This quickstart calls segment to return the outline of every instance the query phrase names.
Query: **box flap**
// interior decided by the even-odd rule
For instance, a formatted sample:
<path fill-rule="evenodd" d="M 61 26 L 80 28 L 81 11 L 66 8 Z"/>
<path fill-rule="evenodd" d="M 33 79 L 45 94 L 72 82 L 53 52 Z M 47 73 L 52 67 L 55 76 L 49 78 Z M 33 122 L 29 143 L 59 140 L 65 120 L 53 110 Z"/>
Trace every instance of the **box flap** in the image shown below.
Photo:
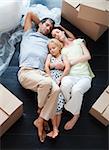
<path fill-rule="evenodd" d="M 109 122 L 109 105 L 108 105 L 102 115 L 102 116 L 108 120 Z"/>
<path fill-rule="evenodd" d="M 23 104 L 20 100 L 7 89 L 1 84 L 0 85 L 0 105 L 2 109 L 3 111 L 4 109 L 4 113 L 5 112 L 9 115 L 11 115 L 19 106 Z"/>
<path fill-rule="evenodd" d="M 99 10 L 104 10 L 102 11 L 108 10 L 109 12 L 109 1 L 107 0 L 63 0 L 68 3 L 74 7 L 76 8 L 79 4 L 83 4 L 84 5 L 95 8 Z"/>
<path fill-rule="evenodd" d="M 75 8 L 79 6 L 77 5 L 79 5 L 81 0 L 63 0 Z"/>
<path fill-rule="evenodd" d="M 4 111 L 0 109 L 0 127 L 9 117 Z"/>
<path fill-rule="evenodd" d="M 87 21 L 92 21 L 96 23 L 103 24 L 101 25 L 109 26 L 109 12 L 107 11 L 99 10 L 95 8 L 91 7 L 81 4 L 80 3 L 80 8 L 78 13 L 78 17 L 82 19 L 89 20 Z"/>
<path fill-rule="evenodd" d="M 107 6 L 109 2 L 106 0 L 80 0 L 80 4 L 82 4 L 90 7 L 95 8 L 99 10 L 106 11 L 104 10 L 109 10 Z"/>
<path fill-rule="evenodd" d="M 106 90 L 109 95 L 109 85 L 106 89 Z"/>
<path fill-rule="evenodd" d="M 109 95 L 106 91 L 106 89 L 100 96 L 97 100 L 92 107 L 100 113 L 102 114 L 109 104 Z"/>

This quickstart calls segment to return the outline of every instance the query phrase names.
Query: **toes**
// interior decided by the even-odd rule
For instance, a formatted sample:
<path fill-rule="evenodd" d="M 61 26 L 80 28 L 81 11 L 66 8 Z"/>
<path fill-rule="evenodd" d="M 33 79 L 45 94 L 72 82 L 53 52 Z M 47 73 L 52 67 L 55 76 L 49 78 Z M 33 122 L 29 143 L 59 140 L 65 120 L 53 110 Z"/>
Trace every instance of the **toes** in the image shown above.
<path fill-rule="evenodd" d="M 53 131 L 49 132 L 47 135 L 48 137 L 52 137 L 53 135 Z"/>

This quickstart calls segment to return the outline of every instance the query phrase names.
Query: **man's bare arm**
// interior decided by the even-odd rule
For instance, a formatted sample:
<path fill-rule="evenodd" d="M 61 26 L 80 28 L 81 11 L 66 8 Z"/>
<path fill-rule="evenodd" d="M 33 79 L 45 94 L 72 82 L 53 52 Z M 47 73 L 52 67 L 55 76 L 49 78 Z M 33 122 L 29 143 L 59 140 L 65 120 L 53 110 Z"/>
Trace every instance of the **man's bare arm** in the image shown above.
<path fill-rule="evenodd" d="M 25 19 L 24 26 L 24 31 L 26 31 L 32 28 L 32 23 L 33 21 L 36 25 L 39 24 L 40 21 L 37 15 L 32 12 L 28 12 Z"/>

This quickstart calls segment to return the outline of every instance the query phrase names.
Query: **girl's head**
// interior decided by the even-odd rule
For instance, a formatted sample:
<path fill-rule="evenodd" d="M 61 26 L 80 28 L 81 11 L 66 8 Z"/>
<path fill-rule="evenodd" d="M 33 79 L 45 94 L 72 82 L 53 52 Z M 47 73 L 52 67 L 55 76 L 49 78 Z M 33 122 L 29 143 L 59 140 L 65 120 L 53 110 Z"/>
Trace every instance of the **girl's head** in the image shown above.
<path fill-rule="evenodd" d="M 64 31 L 60 28 L 58 27 L 57 29 L 57 27 L 53 29 L 51 35 L 52 33 L 52 37 L 57 38 L 55 39 L 59 39 L 58 40 L 63 42 L 64 40 L 67 36 L 65 32 L 66 31 Z"/>
<path fill-rule="evenodd" d="M 61 42 L 57 39 L 53 38 L 54 39 L 50 39 L 48 45 L 48 47 L 50 54 L 56 57 L 57 57 L 61 54 L 61 50 L 63 47 L 63 43 Z"/>

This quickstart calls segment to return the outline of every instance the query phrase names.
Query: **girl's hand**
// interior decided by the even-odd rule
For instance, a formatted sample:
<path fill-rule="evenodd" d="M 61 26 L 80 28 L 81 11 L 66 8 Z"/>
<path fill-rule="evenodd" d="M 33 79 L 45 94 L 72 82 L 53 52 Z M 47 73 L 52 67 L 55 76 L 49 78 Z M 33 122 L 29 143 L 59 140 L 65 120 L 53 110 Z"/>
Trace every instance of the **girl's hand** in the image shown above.
<path fill-rule="evenodd" d="M 62 70 L 64 70 L 64 66 L 65 67 L 63 63 L 61 62 L 59 63 L 55 63 L 55 69 Z"/>
<path fill-rule="evenodd" d="M 57 82 L 58 86 L 62 85 L 61 84 L 61 82 L 60 78 Z"/>

